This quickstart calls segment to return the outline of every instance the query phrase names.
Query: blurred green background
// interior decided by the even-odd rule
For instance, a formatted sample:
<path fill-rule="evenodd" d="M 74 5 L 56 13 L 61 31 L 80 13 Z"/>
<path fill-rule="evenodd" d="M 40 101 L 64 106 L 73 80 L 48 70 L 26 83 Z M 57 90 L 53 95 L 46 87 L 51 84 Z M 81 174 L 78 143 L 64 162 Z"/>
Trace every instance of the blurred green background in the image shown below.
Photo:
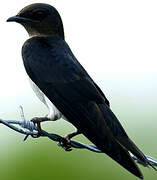
<path fill-rule="evenodd" d="M 25 142 L 22 141 L 24 137 L 2 125 L 1 124 L 0 129 L 0 179 L 7 180 L 44 180 L 42 179 L 50 180 L 52 179 L 59 180 L 63 179 L 68 180 L 78 180 L 87 179 L 92 180 L 99 179 L 122 180 L 120 179 L 133 180 L 137 178 L 132 175 L 104 154 L 99 154 L 87 151 L 88 150 L 74 150 L 70 152 L 66 152 L 62 149 L 54 142 L 46 138 L 34 139 L 30 138 Z M 150 155 L 157 158 L 157 144 L 156 140 L 157 134 L 156 130 L 157 128 L 157 113 L 156 109 L 157 105 L 157 83 L 155 83 L 157 77 L 157 73 L 138 73 L 134 74 L 124 73 L 105 73 L 104 76 L 100 75 L 95 80 L 102 89 L 110 101 L 112 110 L 117 116 L 131 138 L 145 154 Z M 47 111 L 34 94 L 30 88 L 24 93 L 18 94 L 15 96 L 2 100 L 0 105 L 1 111 L 0 117 L 4 119 L 20 119 L 18 110 L 18 106 L 21 105 L 24 107 L 26 118 L 30 119 L 35 116 L 41 116 L 47 114 Z M 67 122 L 62 120 L 55 122 L 46 122 L 41 126 L 49 132 L 55 132 L 61 135 L 65 135 L 69 132 L 71 132 L 75 129 Z M 151 169 L 139 166 L 146 180 L 156 180 L 157 176 L 157 173 Z M 81 135 L 75 138 L 75 139 L 83 142 L 90 143 Z"/>

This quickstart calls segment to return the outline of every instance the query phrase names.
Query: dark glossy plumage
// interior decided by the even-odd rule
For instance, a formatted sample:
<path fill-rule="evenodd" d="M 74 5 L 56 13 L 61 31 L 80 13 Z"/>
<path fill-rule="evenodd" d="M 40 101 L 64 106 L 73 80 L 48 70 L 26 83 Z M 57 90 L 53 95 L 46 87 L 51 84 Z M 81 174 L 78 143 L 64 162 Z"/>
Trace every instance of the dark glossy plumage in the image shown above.
<path fill-rule="evenodd" d="M 24 65 L 27 72 L 30 77 L 37 85 L 55 105 L 72 124 L 78 129 L 90 140 L 104 152 L 124 167 L 130 171 L 134 174 L 140 177 L 142 176 L 140 172 L 132 159 L 127 151 L 128 150 L 132 151 L 136 155 L 145 163 L 147 163 L 145 156 L 141 153 L 129 139 L 124 130 L 117 119 L 108 106 L 108 100 L 105 104 L 106 99 L 104 95 L 99 90 L 93 81 L 86 72 L 83 68 L 78 62 L 72 53 L 69 47 L 64 40 L 58 37 L 34 37 L 25 42 L 23 49 L 23 55 Z"/>

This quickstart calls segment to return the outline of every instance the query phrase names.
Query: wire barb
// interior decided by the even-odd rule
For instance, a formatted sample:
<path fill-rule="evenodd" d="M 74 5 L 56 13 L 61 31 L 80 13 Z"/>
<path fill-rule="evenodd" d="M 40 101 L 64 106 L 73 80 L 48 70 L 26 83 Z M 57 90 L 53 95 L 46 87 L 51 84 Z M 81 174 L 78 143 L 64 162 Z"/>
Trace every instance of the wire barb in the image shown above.
<path fill-rule="evenodd" d="M 30 135 L 32 136 L 30 137 L 36 137 L 38 133 L 37 130 L 37 129 L 33 122 L 30 121 L 25 119 L 23 107 L 21 105 L 20 107 L 19 106 L 20 110 L 21 121 L 13 120 L 4 120 L 0 119 L 0 123 L 1 123 L 13 130 L 17 132 L 25 135 L 24 140 L 25 142 Z M 72 140 L 70 141 L 70 145 L 72 148 L 81 149 L 85 149 L 98 153 L 103 153 L 94 145 L 90 145 L 82 143 L 77 141 Z M 48 133 L 42 129 L 41 130 L 41 136 L 43 137 L 47 137 L 53 141 L 58 142 L 62 142 L 64 138 L 57 134 Z M 149 162 L 152 166 L 157 166 L 157 159 L 151 157 L 146 155 L 146 157 Z M 145 167 L 146 167 L 137 157 L 132 154 L 130 154 L 135 161 L 139 164 L 144 166 Z M 18 125 L 19 127 L 16 126 Z"/>

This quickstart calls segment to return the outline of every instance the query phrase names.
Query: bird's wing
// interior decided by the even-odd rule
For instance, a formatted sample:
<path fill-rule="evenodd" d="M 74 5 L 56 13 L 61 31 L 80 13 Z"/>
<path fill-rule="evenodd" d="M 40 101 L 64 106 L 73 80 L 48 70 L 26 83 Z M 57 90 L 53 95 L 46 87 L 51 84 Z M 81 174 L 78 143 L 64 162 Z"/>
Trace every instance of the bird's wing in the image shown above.
<path fill-rule="evenodd" d="M 105 98 L 100 90 L 93 82 L 82 67 L 75 58 L 67 44 L 63 41 L 56 38 L 41 38 L 37 37 L 29 40 L 24 44 L 22 53 L 25 68 L 28 74 L 32 80 L 44 93 L 68 120 L 70 122 L 78 129 L 92 142 L 105 153 L 120 164 L 125 168 L 142 179 L 142 175 L 138 168 L 130 156 L 128 152 L 132 150 L 136 156 L 140 158 L 146 164 L 146 158 L 136 147 L 129 139 L 119 122 L 105 102 Z"/>

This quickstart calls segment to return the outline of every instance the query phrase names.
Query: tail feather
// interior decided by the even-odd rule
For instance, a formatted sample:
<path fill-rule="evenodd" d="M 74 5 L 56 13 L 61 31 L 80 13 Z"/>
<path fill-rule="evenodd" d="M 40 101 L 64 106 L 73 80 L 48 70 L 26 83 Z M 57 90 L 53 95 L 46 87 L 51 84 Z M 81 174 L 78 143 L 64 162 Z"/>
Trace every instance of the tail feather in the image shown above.
<path fill-rule="evenodd" d="M 125 138 L 117 137 L 117 140 L 129 151 L 134 155 L 141 161 L 143 165 L 147 167 L 148 166 L 152 167 L 155 171 L 157 171 L 156 167 L 152 164 L 151 163 L 148 159 L 138 148 L 129 138 Z"/>
<path fill-rule="evenodd" d="M 102 113 L 100 109 L 97 104 L 96 104 L 92 102 L 87 105 L 86 107 L 86 117 L 84 118 L 90 118 L 88 122 L 88 124 L 84 123 L 84 127 L 81 130 L 82 133 L 92 142 L 103 152 L 105 153 L 122 166 L 136 176 L 142 179 L 143 179 L 143 176 L 135 162 L 130 155 L 127 149 L 119 143 L 113 135 L 111 131 L 107 125 L 105 121 Z M 80 113 L 82 111 L 82 107 L 80 105 L 79 109 Z M 89 123 L 90 122 L 94 125 L 90 125 Z"/>
<path fill-rule="evenodd" d="M 108 151 L 106 147 L 106 146 L 110 145 L 109 144 L 105 142 L 105 143 L 100 145 L 100 144 L 98 145 L 97 143 L 98 148 L 99 148 L 105 153 L 118 163 L 130 172 L 141 179 L 143 179 L 143 176 L 137 165 L 136 165 L 134 161 L 127 150 L 117 142 L 112 139 L 112 141 L 110 138 L 110 141 L 111 151 Z"/>
<path fill-rule="evenodd" d="M 146 157 L 139 149 L 129 138 L 125 137 L 116 137 L 117 140 L 129 151 L 133 154 L 140 160 L 144 163 L 142 164 L 145 164 L 146 167 L 148 165 L 148 161 Z"/>
<path fill-rule="evenodd" d="M 126 150 L 131 152 L 133 154 L 140 160 L 141 160 L 146 167 L 149 163 L 149 162 L 146 157 L 139 149 L 130 139 L 126 133 L 122 126 L 116 117 L 110 109 L 109 107 L 104 104 L 100 104 L 99 106 L 106 122 L 112 133 L 114 137 Z"/>

